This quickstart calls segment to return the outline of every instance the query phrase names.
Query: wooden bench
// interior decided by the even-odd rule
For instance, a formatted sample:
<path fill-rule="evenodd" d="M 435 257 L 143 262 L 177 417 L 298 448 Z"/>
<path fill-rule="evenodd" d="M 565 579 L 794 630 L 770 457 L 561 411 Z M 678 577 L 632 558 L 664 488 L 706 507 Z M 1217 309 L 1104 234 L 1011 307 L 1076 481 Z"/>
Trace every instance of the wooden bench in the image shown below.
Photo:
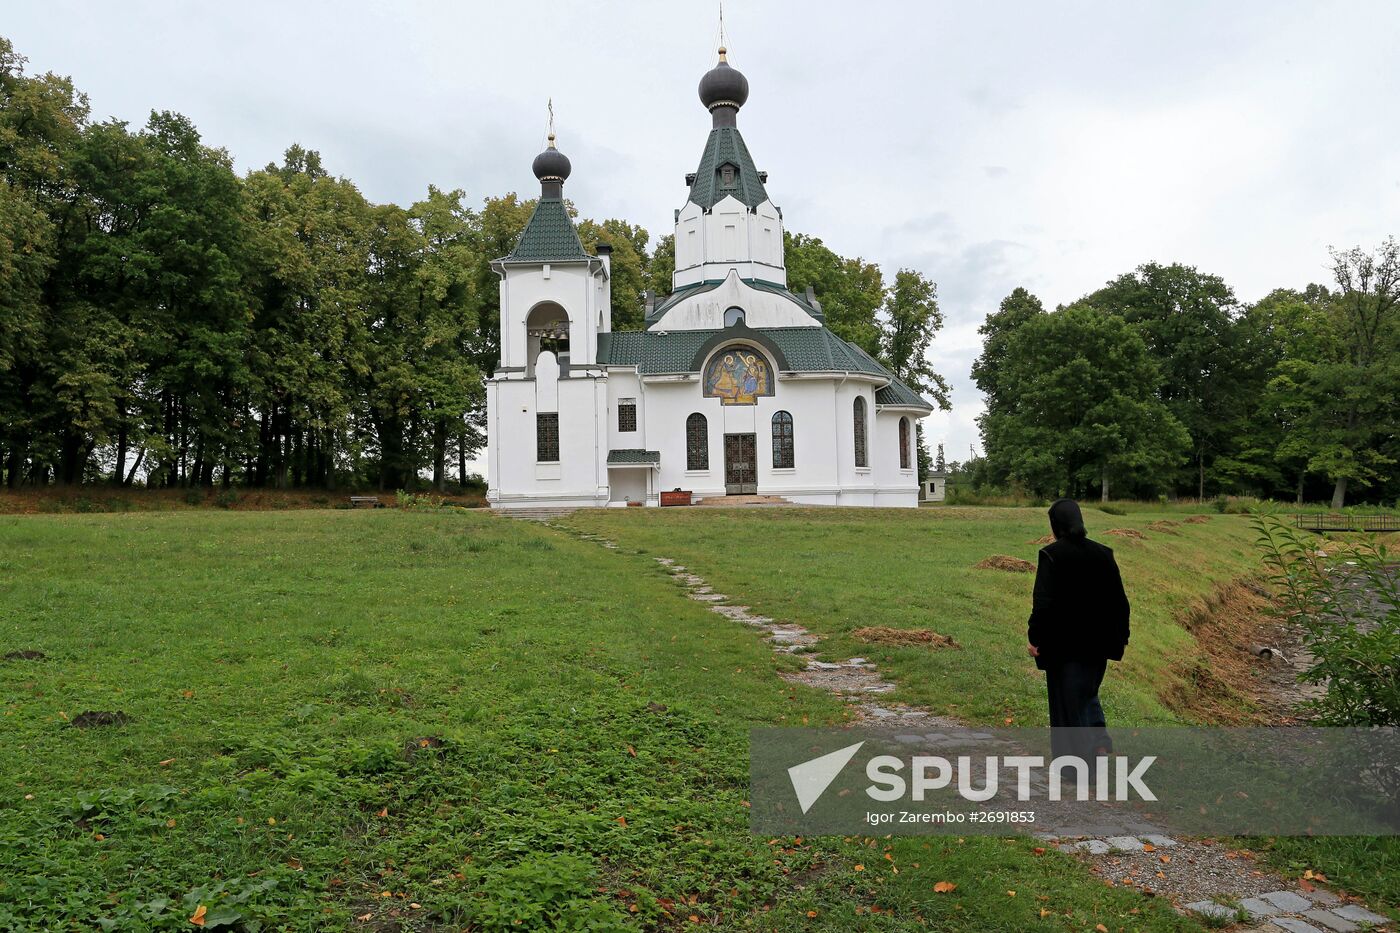
<path fill-rule="evenodd" d="M 352 508 L 381 508 L 385 507 L 380 501 L 378 497 L 370 496 L 350 496 L 349 500 Z"/>

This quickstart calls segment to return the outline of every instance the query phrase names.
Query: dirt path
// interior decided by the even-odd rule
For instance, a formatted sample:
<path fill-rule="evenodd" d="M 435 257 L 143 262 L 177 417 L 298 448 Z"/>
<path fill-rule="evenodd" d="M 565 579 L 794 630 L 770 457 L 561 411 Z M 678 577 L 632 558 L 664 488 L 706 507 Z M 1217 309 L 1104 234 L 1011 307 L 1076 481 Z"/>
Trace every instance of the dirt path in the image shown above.
<path fill-rule="evenodd" d="M 1258 866 L 1249 852 L 1231 850 L 1210 839 L 1174 838 L 1130 813 L 1095 827 L 1052 826 L 1057 832 L 1036 835 L 1081 860 L 1108 884 L 1130 886 L 1148 896 L 1169 898 L 1179 911 L 1195 913 L 1213 927 L 1236 921 L 1255 925 L 1238 929 L 1266 933 L 1350 933 L 1364 929 L 1390 929 L 1388 919 L 1312 884 L 1301 885 L 1282 878 Z M 975 740 L 996 741 L 992 735 L 926 709 L 882 699 L 897 687 L 882 676 L 874 663 L 856 656 L 837 663 L 808 659 L 803 670 L 779 673 L 786 681 L 833 693 L 851 706 L 852 724 L 896 725 L 933 742 L 955 734 L 960 741 Z M 821 643 L 821 637 L 798 624 L 779 622 L 734 602 L 699 575 L 670 557 L 651 558 L 682 587 L 687 598 L 707 605 L 713 613 L 763 634 L 776 654 L 808 653 Z M 570 528 L 545 519 L 547 527 L 616 551 L 619 545 L 603 536 Z"/>

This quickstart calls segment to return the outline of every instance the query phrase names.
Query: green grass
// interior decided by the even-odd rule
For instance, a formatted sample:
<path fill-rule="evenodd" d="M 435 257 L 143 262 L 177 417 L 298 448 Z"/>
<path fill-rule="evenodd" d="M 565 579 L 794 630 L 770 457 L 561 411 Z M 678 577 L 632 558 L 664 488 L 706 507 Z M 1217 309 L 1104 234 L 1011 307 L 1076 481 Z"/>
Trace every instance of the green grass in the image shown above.
<path fill-rule="evenodd" d="M 1097 882 L 1071 859 L 1022 839 L 770 840 L 747 833 L 747 727 L 758 724 L 838 722 L 835 699 L 783 683 L 762 640 L 686 599 L 652 561 L 486 514 L 381 511 L 213 512 L 0 517 L 0 651 L 43 650 L 45 661 L 0 660 L 5 742 L 0 748 L 0 929 L 185 929 L 201 905 L 206 929 L 670 929 L 696 920 L 725 929 L 1056 931 L 1068 929 L 1197 929 L 1159 903 Z M 826 624 L 867 600 L 886 616 L 945 606 L 959 583 L 910 577 L 939 548 L 907 548 L 927 535 L 951 548 L 951 516 L 933 516 L 922 531 L 884 513 L 813 518 L 796 528 L 754 513 L 746 521 L 666 515 L 596 516 L 600 528 L 631 519 L 639 536 L 686 521 L 681 548 L 664 547 L 719 579 Z M 1015 650 L 1027 579 L 988 575 L 957 600 L 964 663 L 995 671 L 976 654 L 1004 636 Z M 987 696 L 1014 685 L 1029 716 L 1032 675 L 1012 665 L 975 691 Z M 1031 536 L 1032 517 L 1003 512 L 987 520 L 986 541 Z M 1227 574 L 1238 544 L 1222 524 L 1201 532 Z M 69 722 L 85 710 L 126 712 L 127 725 L 78 730 Z M 909 687 L 910 698 L 948 696 L 945 684 Z M 1000 711 L 991 700 L 966 702 L 964 712 Z M 851 592 L 853 563 L 874 575 Z M 893 666 L 902 678 L 922 670 L 908 659 Z M 937 880 L 959 883 L 953 894 L 932 894 Z M 798 562 L 809 577 L 780 580 Z M 725 553 L 706 559 L 704 539 Z"/>
<path fill-rule="evenodd" d="M 796 621 L 828 637 L 820 655 L 832 660 L 861 655 L 875 661 L 899 686 L 894 698 L 981 723 L 1046 724 L 1044 681 L 1025 651 L 1025 629 L 1034 575 L 973 568 L 982 559 L 999 553 L 1035 562 L 1038 538 L 1049 532 L 1044 509 L 946 507 L 920 510 L 754 509 L 684 509 L 577 512 L 567 520 L 571 527 L 601 533 L 638 552 L 675 557 L 726 593 L 777 619 Z M 1184 516 L 1139 511 L 1120 517 L 1085 510 L 1089 531 L 1114 547 L 1133 608 L 1131 643 L 1123 663 L 1111 665 L 1102 694 L 1111 722 L 1140 725 L 1183 721 L 1162 699 L 1199 663 L 1199 649 L 1175 617 L 1218 584 L 1261 567 L 1246 516 L 1213 516 L 1205 524 L 1181 524 L 1160 533 L 1147 527 L 1154 520 Z M 851 638 L 849 632 L 868 625 L 930 629 L 956 638 L 960 651 L 866 645 Z M 1112 527 L 1142 530 L 1148 540 L 1101 535 Z"/>

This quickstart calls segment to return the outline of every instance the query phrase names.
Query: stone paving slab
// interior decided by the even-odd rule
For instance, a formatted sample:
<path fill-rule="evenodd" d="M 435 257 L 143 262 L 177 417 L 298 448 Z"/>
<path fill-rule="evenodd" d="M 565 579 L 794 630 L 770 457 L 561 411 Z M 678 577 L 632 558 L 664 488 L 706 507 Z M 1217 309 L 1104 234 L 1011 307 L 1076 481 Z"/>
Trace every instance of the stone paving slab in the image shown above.
<path fill-rule="evenodd" d="M 1112 836 L 1105 840 L 1111 848 L 1121 851 L 1138 851 L 1143 850 L 1144 846 L 1142 842 L 1138 838 L 1131 836 Z"/>
<path fill-rule="evenodd" d="M 1275 906 L 1257 897 L 1250 897 L 1241 899 L 1240 904 L 1254 918 L 1272 916 L 1279 913 L 1279 909 Z"/>
<path fill-rule="evenodd" d="M 1313 906 L 1311 901 L 1302 896 L 1290 891 L 1277 891 L 1260 894 L 1260 898 L 1278 908 L 1281 913 L 1299 913 L 1309 909 Z"/>
<path fill-rule="evenodd" d="M 1333 912 L 1348 920 L 1358 923 L 1369 923 L 1377 926 L 1389 923 L 1388 919 L 1357 905 L 1349 905 L 1332 908 Z"/>
<path fill-rule="evenodd" d="M 1200 901 L 1185 905 L 1186 909 L 1204 916 L 1222 920 L 1233 918 L 1235 914 L 1233 910 L 1211 901 Z"/>
<path fill-rule="evenodd" d="M 1322 909 L 1313 909 L 1302 912 L 1304 916 L 1335 933 L 1355 933 L 1361 929 L 1358 925 L 1340 916 L 1333 911 Z"/>
<path fill-rule="evenodd" d="M 1271 923 L 1277 927 L 1290 933 L 1327 933 L 1310 924 L 1297 918 L 1285 917 L 1272 918 Z"/>

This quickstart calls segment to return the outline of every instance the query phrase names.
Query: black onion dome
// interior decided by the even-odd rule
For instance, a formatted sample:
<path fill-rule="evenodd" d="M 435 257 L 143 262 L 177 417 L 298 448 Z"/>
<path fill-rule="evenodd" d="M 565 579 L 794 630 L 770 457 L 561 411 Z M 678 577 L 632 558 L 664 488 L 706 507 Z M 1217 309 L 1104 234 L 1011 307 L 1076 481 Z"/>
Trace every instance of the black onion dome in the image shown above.
<path fill-rule="evenodd" d="M 569 177 L 571 170 L 570 160 L 554 147 L 554 137 L 552 133 L 549 137 L 549 144 L 547 149 L 536 156 L 532 164 L 533 174 L 541 181 L 563 181 Z"/>
<path fill-rule="evenodd" d="M 699 83 L 698 90 L 700 99 L 709 111 L 721 106 L 742 107 L 746 101 L 749 93 L 748 81 L 742 73 L 728 64 L 725 49 L 720 47 L 720 62 L 703 76 Z"/>

